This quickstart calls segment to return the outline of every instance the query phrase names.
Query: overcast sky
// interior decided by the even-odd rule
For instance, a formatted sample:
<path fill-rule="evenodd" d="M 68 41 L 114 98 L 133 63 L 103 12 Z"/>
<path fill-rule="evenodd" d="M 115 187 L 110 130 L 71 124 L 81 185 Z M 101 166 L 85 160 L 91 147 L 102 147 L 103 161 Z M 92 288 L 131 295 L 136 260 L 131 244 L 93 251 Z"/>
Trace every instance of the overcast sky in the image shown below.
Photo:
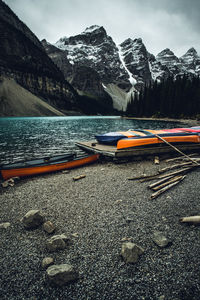
<path fill-rule="evenodd" d="M 194 47 L 200 55 L 200 0 L 4 0 L 15 13 L 36 35 L 40 39 L 46 38 L 49 42 L 54 43 L 61 37 L 75 35 L 81 33 L 85 28 L 95 24 L 103 26 L 117 44 L 121 43 L 127 38 L 142 38 L 147 50 L 155 55 L 164 49 L 169 48 L 178 56 L 183 55 L 189 48 Z"/>

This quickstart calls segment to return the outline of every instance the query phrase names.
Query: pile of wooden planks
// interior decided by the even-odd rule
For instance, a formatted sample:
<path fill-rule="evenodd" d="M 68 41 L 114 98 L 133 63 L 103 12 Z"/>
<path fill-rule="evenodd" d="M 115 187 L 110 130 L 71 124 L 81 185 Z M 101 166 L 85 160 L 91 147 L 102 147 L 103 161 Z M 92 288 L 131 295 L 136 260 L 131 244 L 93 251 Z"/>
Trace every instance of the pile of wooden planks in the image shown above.
<path fill-rule="evenodd" d="M 197 156 L 199 154 L 192 154 L 192 155 L 185 157 L 187 156 L 181 156 L 171 159 L 167 160 L 167 162 L 178 161 L 178 163 L 174 164 L 173 165 L 159 170 L 156 174 L 148 176 L 144 175 L 138 177 L 128 178 L 128 180 L 140 180 L 140 182 L 143 182 L 157 179 L 159 180 L 149 185 L 148 188 L 152 190 L 154 192 L 151 196 L 151 200 L 155 199 L 156 198 L 163 193 L 179 183 L 185 178 L 187 173 L 199 167 L 200 167 L 200 158 L 198 157 L 194 157 L 192 156 Z"/>

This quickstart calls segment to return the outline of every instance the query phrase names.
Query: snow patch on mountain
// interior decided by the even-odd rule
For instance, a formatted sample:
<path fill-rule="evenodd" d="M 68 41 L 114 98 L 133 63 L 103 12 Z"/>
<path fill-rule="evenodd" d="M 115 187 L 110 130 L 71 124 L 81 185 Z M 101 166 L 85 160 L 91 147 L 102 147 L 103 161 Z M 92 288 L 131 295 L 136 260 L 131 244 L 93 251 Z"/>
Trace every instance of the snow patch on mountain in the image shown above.
<path fill-rule="evenodd" d="M 120 60 L 124 68 L 128 74 L 129 76 L 129 80 L 132 86 L 135 86 L 137 82 L 137 81 L 133 76 L 133 75 L 128 69 L 126 66 L 124 59 L 124 58 L 120 45 L 118 46 L 119 56 Z"/>

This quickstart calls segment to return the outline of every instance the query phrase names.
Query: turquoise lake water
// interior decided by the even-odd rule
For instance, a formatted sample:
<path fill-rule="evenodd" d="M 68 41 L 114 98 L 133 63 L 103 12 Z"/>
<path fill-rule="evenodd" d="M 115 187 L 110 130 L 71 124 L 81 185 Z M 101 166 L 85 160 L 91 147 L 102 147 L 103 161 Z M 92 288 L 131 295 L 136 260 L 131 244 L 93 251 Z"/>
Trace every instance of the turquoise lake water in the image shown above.
<path fill-rule="evenodd" d="M 118 131 L 132 129 L 154 129 L 178 127 L 178 123 L 165 122 L 161 121 L 137 120 L 125 119 L 118 117 L 104 117 L 100 116 L 88 117 L 79 117 L 73 116 L 71 117 L 22 117 L 0 118 L 0 163 L 4 162 L 15 161 L 21 159 L 25 159 L 47 155 L 59 154 L 74 151 L 78 153 L 81 151 L 75 144 L 76 141 L 83 141 L 95 139 L 95 134 L 99 134 L 114 131 Z"/>

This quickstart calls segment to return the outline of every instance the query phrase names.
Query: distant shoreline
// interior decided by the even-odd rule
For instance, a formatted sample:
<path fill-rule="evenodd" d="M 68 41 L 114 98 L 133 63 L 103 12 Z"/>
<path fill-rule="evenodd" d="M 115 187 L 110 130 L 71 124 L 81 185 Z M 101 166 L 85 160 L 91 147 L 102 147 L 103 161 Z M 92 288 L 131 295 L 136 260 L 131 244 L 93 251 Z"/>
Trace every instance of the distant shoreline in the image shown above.
<path fill-rule="evenodd" d="M 200 121 L 195 119 L 181 119 L 165 118 L 144 118 L 140 117 L 142 118 L 132 117 L 123 117 L 121 118 L 136 120 L 153 121 L 157 121 L 170 122 L 174 122 L 188 124 L 191 128 L 192 126 L 196 126 L 200 125 Z"/>

